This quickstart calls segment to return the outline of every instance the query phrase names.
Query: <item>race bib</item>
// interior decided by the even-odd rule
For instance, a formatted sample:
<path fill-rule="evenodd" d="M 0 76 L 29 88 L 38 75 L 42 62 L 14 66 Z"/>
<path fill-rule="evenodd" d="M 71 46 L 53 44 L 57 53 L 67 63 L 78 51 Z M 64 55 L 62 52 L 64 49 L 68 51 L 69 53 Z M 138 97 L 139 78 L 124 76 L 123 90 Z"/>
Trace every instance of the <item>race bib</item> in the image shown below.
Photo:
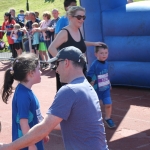
<path fill-rule="evenodd" d="M 106 86 L 110 84 L 110 82 L 108 78 L 108 73 L 102 75 L 98 75 L 98 87 L 100 88 L 104 86 Z"/>
<path fill-rule="evenodd" d="M 41 112 L 39 108 L 38 110 L 37 108 L 36 113 L 38 120 L 38 122 L 41 122 L 43 119 L 43 115 L 42 117 Z"/>

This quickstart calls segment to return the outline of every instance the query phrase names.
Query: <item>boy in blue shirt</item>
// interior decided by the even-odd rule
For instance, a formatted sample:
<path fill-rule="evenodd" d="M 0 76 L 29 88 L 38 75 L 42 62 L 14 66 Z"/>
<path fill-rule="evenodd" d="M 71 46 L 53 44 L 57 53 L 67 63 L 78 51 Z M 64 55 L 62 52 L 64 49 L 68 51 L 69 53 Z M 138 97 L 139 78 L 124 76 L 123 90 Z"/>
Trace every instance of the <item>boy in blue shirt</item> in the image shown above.
<path fill-rule="evenodd" d="M 32 52 L 36 54 L 39 59 L 39 47 L 40 37 L 40 33 L 39 32 L 35 32 L 33 33 L 32 34 L 32 41 L 33 39 L 32 44 Z M 36 22 L 35 21 L 32 25 L 32 28 L 38 28 L 39 26 L 40 25 Z"/>
<path fill-rule="evenodd" d="M 66 16 L 62 16 L 58 21 L 55 28 L 55 36 L 60 32 L 62 28 L 68 25 L 69 23 L 67 16 L 65 15 Z M 77 1 L 75 0 L 64 0 L 64 7 L 66 12 L 68 8 L 70 6 L 76 6 Z"/>
<path fill-rule="evenodd" d="M 24 23 L 25 21 L 25 17 L 24 10 L 20 10 L 20 14 L 18 14 L 17 18 L 22 22 Z"/>
<path fill-rule="evenodd" d="M 100 46 L 95 47 L 95 55 L 97 59 L 93 62 L 88 72 L 87 73 L 87 78 L 88 80 L 94 88 L 99 98 L 100 101 L 101 99 L 105 107 L 105 121 L 107 125 L 110 129 L 111 128 L 117 127 L 111 118 L 112 106 L 112 102 L 110 94 L 110 90 L 111 86 L 108 76 L 108 62 L 107 64 L 106 60 L 108 57 L 108 49 L 107 45 L 103 44 Z"/>

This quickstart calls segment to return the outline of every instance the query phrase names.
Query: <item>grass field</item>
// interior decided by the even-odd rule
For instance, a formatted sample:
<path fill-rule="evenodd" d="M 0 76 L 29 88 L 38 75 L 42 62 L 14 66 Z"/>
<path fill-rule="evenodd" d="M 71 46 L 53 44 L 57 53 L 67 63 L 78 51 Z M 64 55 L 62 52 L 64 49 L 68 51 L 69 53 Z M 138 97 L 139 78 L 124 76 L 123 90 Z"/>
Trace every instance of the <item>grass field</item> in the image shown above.
<path fill-rule="evenodd" d="M 60 15 L 63 15 L 65 13 L 63 5 L 64 0 L 55 0 L 55 2 L 54 3 L 46 2 L 45 4 L 45 0 L 28 0 L 29 6 L 30 11 L 38 11 L 40 13 L 40 17 L 42 16 L 42 12 L 46 11 L 50 11 L 50 13 L 53 8 L 57 8 L 60 12 Z M 9 11 L 10 8 L 14 8 L 16 10 L 16 14 L 18 14 L 20 9 L 26 10 L 26 2 L 28 1 L 24 0 L 0 0 L 0 10 L 1 8 L 0 15 L 0 24 L 2 24 L 3 20 L 4 13 Z M 79 0 L 77 0 L 77 1 L 79 5 Z"/>
<path fill-rule="evenodd" d="M 50 11 L 54 8 L 57 8 L 59 10 L 60 14 L 61 17 L 64 13 L 65 13 L 63 5 L 64 0 L 56 0 L 52 3 L 50 2 L 46 2 L 45 4 L 45 0 L 28 0 L 29 6 L 30 11 L 38 11 L 40 14 L 40 18 L 42 18 L 42 13 L 45 11 Z M 18 14 L 20 9 L 26 10 L 26 2 L 28 1 L 24 0 L 0 0 L 0 10 L 1 8 L 0 15 L 0 25 L 2 25 L 4 13 L 9 11 L 10 8 L 14 8 L 16 11 L 16 15 Z M 79 0 L 77 0 L 78 6 L 79 4 Z M 136 1 L 143 1 L 141 0 L 133 0 Z M 6 41 L 5 38 L 4 36 L 4 41 Z"/>
<path fill-rule="evenodd" d="M 42 16 L 42 12 L 46 11 L 46 10 L 50 11 L 54 8 L 56 8 L 60 11 L 60 15 L 63 15 L 65 12 L 63 6 L 63 1 L 65 0 L 55 0 L 54 3 L 52 3 L 46 2 L 45 4 L 45 0 L 28 0 L 29 4 L 29 9 L 33 11 L 38 11 L 40 13 L 40 17 Z M 26 2 L 28 1 L 24 0 L 0 0 L 0 10 L 1 8 L 0 15 L 0 25 L 2 24 L 3 20 L 4 13 L 9 11 L 9 8 L 15 8 L 16 12 L 16 14 L 18 14 L 20 9 L 22 9 L 26 10 Z M 77 0 L 78 4 L 79 6 L 79 0 Z M 133 0 L 136 1 L 142 1 L 140 0 Z"/>
<path fill-rule="evenodd" d="M 52 3 L 50 2 L 46 2 L 45 4 L 45 0 L 28 0 L 29 6 L 29 10 L 32 11 L 38 11 L 40 13 L 40 17 L 42 20 L 42 13 L 45 11 L 50 11 L 51 13 L 52 9 L 57 8 L 59 10 L 60 14 L 60 16 L 64 15 L 65 13 L 63 5 L 64 0 L 54 0 L 56 1 Z M 14 8 L 16 11 L 16 16 L 19 12 L 21 8 L 22 9 L 26 11 L 26 2 L 28 1 L 24 0 L 0 0 L 0 10 L 1 8 L 0 15 L 0 25 L 2 25 L 4 13 L 9 11 L 10 8 Z M 4 41 L 6 41 L 6 37 L 4 35 Z M 77 4 L 79 5 L 79 0 L 77 0 Z"/>

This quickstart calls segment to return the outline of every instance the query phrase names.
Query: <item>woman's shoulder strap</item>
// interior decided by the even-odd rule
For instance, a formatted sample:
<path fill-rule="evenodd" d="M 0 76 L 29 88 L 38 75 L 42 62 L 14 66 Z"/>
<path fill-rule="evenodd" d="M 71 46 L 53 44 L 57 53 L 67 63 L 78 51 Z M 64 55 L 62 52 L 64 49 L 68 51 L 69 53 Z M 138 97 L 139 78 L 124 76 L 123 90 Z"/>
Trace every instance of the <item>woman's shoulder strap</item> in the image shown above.
<path fill-rule="evenodd" d="M 71 37 L 69 30 L 65 28 L 63 28 L 61 29 L 67 31 L 69 37 L 70 35 Z"/>
<path fill-rule="evenodd" d="M 82 38 L 83 37 L 81 31 L 79 27 L 79 31 Z"/>
<path fill-rule="evenodd" d="M 61 29 L 64 30 L 65 30 L 69 33 L 68 29 L 64 28 Z"/>

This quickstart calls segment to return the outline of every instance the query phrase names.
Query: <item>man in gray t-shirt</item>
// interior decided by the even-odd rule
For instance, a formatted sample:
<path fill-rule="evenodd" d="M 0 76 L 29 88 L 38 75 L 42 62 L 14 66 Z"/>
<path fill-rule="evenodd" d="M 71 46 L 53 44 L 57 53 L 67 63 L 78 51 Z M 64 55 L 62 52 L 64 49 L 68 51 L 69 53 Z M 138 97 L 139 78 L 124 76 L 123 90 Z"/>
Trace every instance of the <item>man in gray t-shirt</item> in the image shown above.
<path fill-rule="evenodd" d="M 84 76 L 82 76 L 75 79 L 70 83 L 62 87 L 58 92 L 55 98 L 54 102 L 48 111 L 48 113 L 61 118 L 64 119 L 60 122 L 63 137 L 66 150 L 106 150 L 107 148 L 105 137 L 105 133 L 104 126 L 102 120 L 102 116 L 99 103 L 99 100 L 93 88 L 87 81 Z"/>
<path fill-rule="evenodd" d="M 60 123 L 61 128 L 64 142 L 66 150 L 108 150 L 105 134 L 104 123 L 103 125 L 101 110 L 99 104 L 99 100 L 95 91 L 85 78 L 83 73 L 83 69 L 85 64 L 85 57 L 83 53 L 79 49 L 72 46 L 61 49 L 56 56 L 49 61 L 54 62 L 57 68 L 56 71 L 60 76 L 60 81 L 68 84 L 62 87 L 57 93 L 54 101 L 52 105 L 49 109 L 45 118 L 42 122 L 34 126 L 26 135 L 10 144 L 2 146 L 7 148 L 1 150 L 8 150 L 9 148 L 12 150 L 20 149 L 29 145 L 31 145 L 42 139 L 42 138 L 48 134 Z"/>

